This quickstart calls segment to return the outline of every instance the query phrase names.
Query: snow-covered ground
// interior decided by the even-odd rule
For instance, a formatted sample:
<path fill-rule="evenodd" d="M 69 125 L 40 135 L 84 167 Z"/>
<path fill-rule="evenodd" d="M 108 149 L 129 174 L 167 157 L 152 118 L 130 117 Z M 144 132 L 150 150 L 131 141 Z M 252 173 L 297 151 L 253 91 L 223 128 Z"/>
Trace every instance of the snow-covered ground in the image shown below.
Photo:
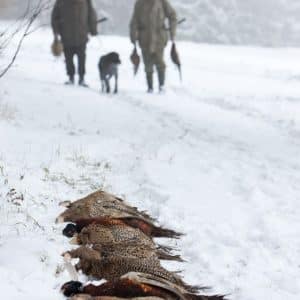
<path fill-rule="evenodd" d="M 300 294 L 300 82 L 300 50 L 251 48 L 182 43 L 178 45 L 182 56 L 184 82 L 180 83 L 176 69 L 169 62 L 167 94 L 146 95 L 143 71 L 134 80 L 129 59 L 131 45 L 127 39 L 117 37 L 93 38 L 89 44 L 87 80 L 91 88 L 67 87 L 62 84 L 65 79 L 63 59 L 53 59 L 49 50 L 52 37 L 49 30 L 37 32 L 28 38 L 16 65 L 0 83 L 0 277 L 1 295 L 7 299 L 50 300 L 63 298 L 59 293 L 59 286 L 70 278 L 66 272 L 61 272 L 61 253 L 71 247 L 60 234 L 62 227 L 54 224 L 54 219 L 61 210 L 57 204 L 63 200 L 73 200 L 101 188 L 119 195 L 158 218 L 161 224 L 187 233 L 181 241 L 169 242 L 181 249 L 188 263 L 168 266 L 173 269 L 183 269 L 187 281 L 213 287 L 213 292 L 229 294 L 232 300 L 282 299 L 299 300 Z M 120 71 L 120 92 L 118 96 L 100 94 L 97 66 L 99 56 L 111 50 L 119 51 L 123 61 Z"/>

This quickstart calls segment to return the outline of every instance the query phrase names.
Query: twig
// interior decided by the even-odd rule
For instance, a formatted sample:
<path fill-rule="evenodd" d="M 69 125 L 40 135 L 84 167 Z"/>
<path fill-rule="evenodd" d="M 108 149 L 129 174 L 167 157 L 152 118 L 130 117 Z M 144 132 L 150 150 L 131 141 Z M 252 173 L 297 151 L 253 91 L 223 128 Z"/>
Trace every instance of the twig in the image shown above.
<path fill-rule="evenodd" d="M 27 26 L 26 29 L 19 42 L 16 50 L 15 53 L 10 62 L 4 69 L 0 74 L 0 78 L 2 78 L 8 71 L 14 63 L 19 53 L 22 46 L 24 40 L 27 35 L 28 32 L 32 24 L 32 22 L 30 21 Z"/>
<path fill-rule="evenodd" d="M 22 34 L 18 43 L 14 54 L 7 66 L 1 71 L 0 72 L 0 79 L 6 74 L 15 62 L 23 44 L 25 38 L 33 32 L 36 30 L 30 30 L 30 29 L 37 18 L 41 13 L 45 9 L 49 8 L 49 1 L 43 4 L 43 0 L 40 0 L 38 4 L 32 9 L 30 9 L 31 5 L 31 1 L 29 0 L 27 3 L 27 8 L 24 15 L 20 18 L 21 22 L 19 26 L 6 38 L 1 42 L 0 46 L 0 50 L 8 46 L 8 45 L 15 35 L 21 31 L 24 26 L 25 26 L 25 28 L 23 34 Z M 2 33 L 0 37 L 3 37 L 8 31 L 8 29 Z M 25 24 L 23 23 L 26 18 L 29 14 L 30 16 L 26 23 Z"/>
<path fill-rule="evenodd" d="M 30 35 L 35 32 L 42 28 L 47 26 L 47 24 L 42 24 L 38 26 L 30 31 L 29 31 L 27 35 Z"/>
<path fill-rule="evenodd" d="M 40 229 L 43 231 L 45 231 L 45 228 L 37 222 L 37 220 L 27 213 L 27 215 L 26 213 L 27 219 L 31 219 L 33 221 L 34 225 L 35 225 Z"/>

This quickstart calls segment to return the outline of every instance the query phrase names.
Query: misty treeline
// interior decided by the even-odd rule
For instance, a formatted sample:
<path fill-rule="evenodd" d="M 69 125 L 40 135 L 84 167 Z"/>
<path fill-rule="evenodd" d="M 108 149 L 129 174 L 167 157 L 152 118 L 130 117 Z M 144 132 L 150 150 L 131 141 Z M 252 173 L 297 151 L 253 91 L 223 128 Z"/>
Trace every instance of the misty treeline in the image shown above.
<path fill-rule="evenodd" d="M 178 31 L 179 38 L 208 43 L 238 44 L 272 46 L 277 46 L 300 45 L 299 33 L 300 29 L 300 0 L 294 0 L 183 0 L 170 0 L 178 12 L 179 18 L 186 18 L 188 21 L 181 25 Z M 99 17 L 104 16 L 109 17 L 109 22 L 102 24 L 100 31 L 103 34 L 115 34 L 128 35 L 128 25 L 132 10 L 135 0 L 92 0 L 97 9 Z M 26 4 L 26 0 L 0 0 L 0 17 L 12 18 L 17 17 L 20 12 L 25 9 Z M 40 21 L 44 26 L 49 25 L 49 18 L 50 10 L 40 16 Z M 33 3 L 39 0 L 31 0 Z M 49 1 L 53 4 L 55 0 Z"/>
<path fill-rule="evenodd" d="M 186 18 L 187 22 L 183 23 L 178 29 L 178 36 L 182 39 L 208 43 L 237 44 L 272 46 L 300 45 L 300 0 L 183 0 L 170 0 L 173 5 L 177 10 L 179 18 Z M 129 20 L 135 0 L 93 0 L 99 11 L 102 10 L 110 16 L 111 22 L 108 33 L 112 33 L 127 34 Z"/>

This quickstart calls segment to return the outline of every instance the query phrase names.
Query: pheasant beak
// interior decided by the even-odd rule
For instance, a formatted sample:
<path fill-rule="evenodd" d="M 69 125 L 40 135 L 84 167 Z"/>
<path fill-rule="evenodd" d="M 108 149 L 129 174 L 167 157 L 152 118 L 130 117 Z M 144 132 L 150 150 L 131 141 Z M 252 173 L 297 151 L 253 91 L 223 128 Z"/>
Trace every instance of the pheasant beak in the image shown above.
<path fill-rule="evenodd" d="M 79 239 L 77 234 L 75 234 L 75 236 L 71 239 L 69 243 L 72 245 L 79 245 L 80 243 Z"/>
<path fill-rule="evenodd" d="M 71 254 L 67 252 L 63 254 L 63 258 L 65 262 L 70 262 L 72 259 L 71 255 L 69 255 Z"/>
<path fill-rule="evenodd" d="M 79 261 L 75 266 L 75 268 L 77 272 L 81 270 L 81 265 Z"/>
<path fill-rule="evenodd" d="M 57 224 L 64 223 L 64 217 L 60 216 L 57 218 L 56 219 L 55 223 Z"/>
<path fill-rule="evenodd" d="M 62 201 L 64 202 L 60 202 L 59 205 L 59 206 L 67 208 L 70 208 L 71 204 L 71 201 Z"/>

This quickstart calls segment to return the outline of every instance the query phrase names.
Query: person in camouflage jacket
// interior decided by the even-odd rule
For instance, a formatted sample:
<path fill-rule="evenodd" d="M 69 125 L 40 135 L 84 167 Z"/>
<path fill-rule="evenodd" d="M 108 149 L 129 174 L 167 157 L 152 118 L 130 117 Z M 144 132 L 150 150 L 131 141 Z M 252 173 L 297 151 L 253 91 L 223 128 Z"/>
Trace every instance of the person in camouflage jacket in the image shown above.
<path fill-rule="evenodd" d="M 170 4 L 168 0 L 137 0 L 135 4 L 133 15 L 130 24 L 130 35 L 131 41 L 134 45 L 138 41 L 142 51 L 148 87 L 148 92 L 153 92 L 153 77 L 154 65 L 158 71 L 159 88 L 161 92 L 163 90 L 165 82 L 165 72 L 166 66 L 164 60 L 164 50 L 167 44 L 169 37 L 173 42 L 176 34 L 177 20 L 176 12 Z M 166 25 L 166 20 L 168 20 L 169 25 Z"/>
<path fill-rule="evenodd" d="M 74 84 L 75 67 L 73 59 L 76 54 L 78 58 L 79 85 L 86 86 L 84 79 L 85 72 L 86 50 L 86 45 L 88 41 L 88 34 L 97 35 L 97 16 L 90 0 L 56 0 L 52 13 L 51 22 L 55 37 L 60 36 L 63 44 L 67 73 L 69 77 L 67 84 Z"/>

